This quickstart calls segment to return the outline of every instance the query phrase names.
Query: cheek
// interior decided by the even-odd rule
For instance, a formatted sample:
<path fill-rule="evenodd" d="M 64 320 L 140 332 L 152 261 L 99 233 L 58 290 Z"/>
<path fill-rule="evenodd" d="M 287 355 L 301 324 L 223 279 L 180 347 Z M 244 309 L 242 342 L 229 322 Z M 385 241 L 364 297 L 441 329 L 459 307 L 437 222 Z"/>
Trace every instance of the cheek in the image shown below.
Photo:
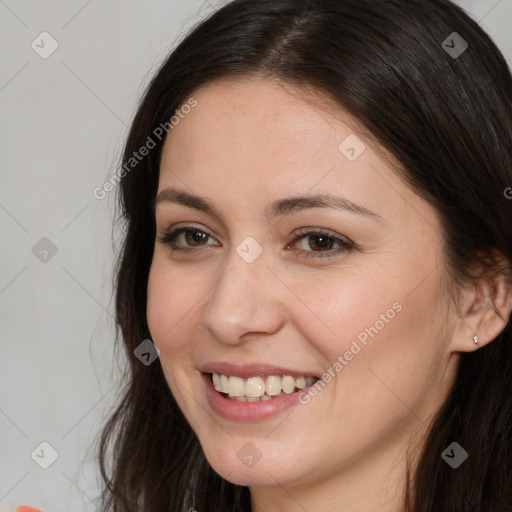
<path fill-rule="evenodd" d="M 155 256 L 149 275 L 147 293 L 147 308 L 146 312 L 148 325 L 153 341 L 162 350 L 179 350 L 188 343 L 186 338 L 178 334 L 185 329 L 197 324 L 197 319 L 194 319 L 195 312 L 201 307 L 201 299 L 205 294 L 205 285 L 198 279 L 193 277 L 192 272 L 173 268 L 165 263 L 160 256 Z"/>
<path fill-rule="evenodd" d="M 187 272 L 170 266 L 163 257 L 156 256 L 151 267 L 148 280 L 146 317 L 152 341 L 160 350 L 160 362 L 165 378 L 170 389 L 181 410 L 186 413 L 194 410 L 194 404 L 190 403 L 190 392 L 184 392 L 183 383 L 187 382 L 194 370 L 191 366 L 190 355 L 195 346 L 194 340 L 200 340 L 201 336 L 195 336 L 193 332 L 200 324 L 197 317 L 197 312 L 201 306 L 201 297 L 205 296 L 204 286 Z"/>
<path fill-rule="evenodd" d="M 350 347 L 353 340 L 358 339 L 363 342 L 370 338 L 368 332 L 376 324 L 382 330 L 384 326 L 381 314 L 389 322 L 397 315 L 393 305 L 399 295 L 388 287 L 382 278 L 373 278 L 360 272 L 345 269 L 336 275 L 329 274 L 317 279 L 313 283 L 296 281 L 294 287 L 295 296 L 289 296 L 288 311 L 293 314 L 295 323 L 310 342 L 321 352 L 328 357 L 331 364 Z"/>
<path fill-rule="evenodd" d="M 423 282 L 421 287 L 412 292 L 408 279 L 397 283 L 400 289 L 377 296 L 371 293 L 361 299 L 351 312 L 354 317 L 346 316 L 347 336 L 342 336 L 342 345 L 346 352 L 338 352 L 343 356 L 342 367 L 338 384 L 343 395 L 341 402 L 351 403 L 355 407 L 351 413 L 356 418 L 358 414 L 356 404 L 375 403 L 374 416 L 391 423 L 392 418 L 410 415 L 405 404 L 415 410 L 427 410 L 435 396 L 428 397 L 436 388 L 435 376 L 443 346 L 443 326 L 441 309 L 435 278 L 431 277 Z"/>
<path fill-rule="evenodd" d="M 325 277 L 312 285 L 305 282 L 299 283 L 294 288 L 298 296 L 306 298 L 307 311 L 299 301 L 288 311 L 294 311 L 294 321 L 306 338 L 323 356 L 325 371 L 341 377 L 338 381 L 353 396 L 359 396 L 364 389 L 369 390 L 374 384 L 377 395 L 383 388 L 375 373 L 407 394 L 407 388 L 411 390 L 411 379 L 421 389 L 429 378 L 438 358 L 441 340 L 442 321 L 439 309 L 439 297 L 434 273 L 426 279 L 414 290 L 413 273 L 397 275 L 396 268 L 390 265 L 389 272 L 381 272 L 377 275 L 346 268 L 342 275 Z M 428 275 L 427 270 L 421 269 L 423 275 Z"/>

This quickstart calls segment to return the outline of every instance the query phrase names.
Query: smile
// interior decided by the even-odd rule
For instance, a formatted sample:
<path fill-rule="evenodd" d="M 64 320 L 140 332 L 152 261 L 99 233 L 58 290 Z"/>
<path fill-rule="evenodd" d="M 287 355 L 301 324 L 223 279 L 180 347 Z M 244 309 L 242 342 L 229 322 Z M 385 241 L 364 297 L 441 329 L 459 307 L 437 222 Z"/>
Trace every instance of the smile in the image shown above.
<path fill-rule="evenodd" d="M 243 377 L 218 373 L 202 372 L 201 377 L 204 384 L 204 388 L 209 405 L 216 414 L 227 420 L 242 422 L 259 422 L 278 416 L 288 408 L 301 405 L 299 398 L 300 393 L 306 393 L 320 379 L 312 376 L 299 376 L 269 374 L 260 376 L 256 375 Z M 260 396 L 247 396 L 251 394 Z M 304 388 L 300 387 L 305 384 Z"/>
<path fill-rule="evenodd" d="M 305 388 L 318 380 L 316 377 L 306 376 L 279 375 L 257 376 L 245 378 L 217 373 L 211 373 L 211 379 L 215 389 L 225 398 L 236 401 L 255 402 L 270 400 L 277 396 L 288 395 Z"/>

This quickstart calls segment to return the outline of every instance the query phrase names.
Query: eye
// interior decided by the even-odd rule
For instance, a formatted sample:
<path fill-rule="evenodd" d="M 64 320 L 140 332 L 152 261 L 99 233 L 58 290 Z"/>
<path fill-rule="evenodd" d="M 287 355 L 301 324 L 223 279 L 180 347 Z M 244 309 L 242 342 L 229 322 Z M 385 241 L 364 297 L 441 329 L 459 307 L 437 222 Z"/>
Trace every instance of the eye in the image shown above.
<path fill-rule="evenodd" d="M 296 231 L 297 237 L 287 247 L 295 245 L 299 242 L 299 249 L 293 249 L 297 257 L 313 258 L 317 258 L 321 259 L 330 258 L 349 251 L 355 248 L 354 244 L 347 239 L 329 231 L 318 229 L 308 231 L 305 227 Z"/>
<path fill-rule="evenodd" d="M 201 247 L 207 245 L 208 238 L 214 240 L 209 233 L 194 226 L 181 226 L 183 227 L 172 228 L 165 232 L 162 237 L 157 237 L 158 241 L 169 246 L 172 251 L 183 251 L 185 252 L 194 251 L 196 247 Z M 186 247 L 181 246 L 176 242 L 179 242 Z M 214 244 L 219 245 L 216 240 Z"/>
<path fill-rule="evenodd" d="M 354 244 L 347 239 L 329 231 L 319 229 L 309 230 L 305 228 L 301 228 L 294 234 L 298 235 L 287 247 L 299 245 L 299 249 L 292 249 L 297 258 L 316 258 L 321 259 L 330 258 L 349 251 L 355 248 Z M 220 245 L 208 232 L 195 226 L 191 225 L 168 229 L 162 236 L 156 238 L 158 241 L 169 246 L 172 251 L 193 252 L 202 247 L 208 246 L 208 239 L 214 240 L 214 245 Z"/>

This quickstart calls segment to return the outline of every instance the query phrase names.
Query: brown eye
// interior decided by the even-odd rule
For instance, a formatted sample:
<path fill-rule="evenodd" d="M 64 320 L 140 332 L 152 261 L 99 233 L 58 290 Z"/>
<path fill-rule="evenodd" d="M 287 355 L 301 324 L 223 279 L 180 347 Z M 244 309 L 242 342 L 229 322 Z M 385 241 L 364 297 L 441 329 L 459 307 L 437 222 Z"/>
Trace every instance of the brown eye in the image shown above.
<path fill-rule="evenodd" d="M 194 230 L 192 231 L 187 229 L 187 230 L 182 231 L 185 233 L 185 239 L 187 243 L 193 246 L 194 245 L 203 245 L 201 242 L 207 241 L 209 237 L 207 234 L 198 230 Z"/>
<path fill-rule="evenodd" d="M 169 246 L 174 251 L 190 251 L 194 250 L 194 247 L 198 247 L 210 245 L 206 243 L 210 238 L 214 240 L 209 233 L 193 226 L 187 226 L 168 230 L 163 236 L 157 238 L 158 241 Z M 215 241 L 215 245 L 219 245 L 218 242 Z"/>
<path fill-rule="evenodd" d="M 346 238 L 342 238 L 334 233 L 322 231 L 307 231 L 303 229 L 298 231 L 298 235 L 290 245 L 299 247 L 293 250 L 297 253 L 297 257 L 314 258 L 329 258 L 351 250 L 355 248 L 354 244 Z"/>
<path fill-rule="evenodd" d="M 315 250 L 318 249 L 322 251 L 331 249 L 334 243 L 334 238 L 323 235 L 309 235 L 307 241 L 309 247 Z"/>

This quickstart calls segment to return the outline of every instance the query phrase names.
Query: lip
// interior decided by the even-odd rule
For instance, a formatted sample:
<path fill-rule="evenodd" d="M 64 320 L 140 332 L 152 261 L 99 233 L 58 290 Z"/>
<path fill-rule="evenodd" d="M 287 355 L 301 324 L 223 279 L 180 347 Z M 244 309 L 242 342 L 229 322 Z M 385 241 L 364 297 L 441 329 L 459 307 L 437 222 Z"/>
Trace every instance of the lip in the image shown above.
<path fill-rule="evenodd" d="M 237 365 L 226 362 L 213 362 L 203 365 L 199 370 L 203 373 L 217 373 L 229 376 L 236 376 L 242 378 L 248 378 L 258 376 L 283 375 L 288 375 L 296 377 L 304 376 L 305 377 L 313 377 L 320 378 L 319 376 L 306 371 L 294 370 L 276 366 L 263 364 L 243 364 Z"/>
<path fill-rule="evenodd" d="M 306 392 L 314 383 L 304 389 L 288 395 L 284 395 L 276 396 L 270 400 L 259 402 L 249 402 L 233 401 L 222 396 L 214 387 L 209 373 L 202 373 L 201 376 L 204 382 L 206 395 L 211 408 L 220 416 L 226 419 L 244 422 L 252 422 L 260 420 L 264 420 L 278 415 L 283 411 L 289 408 L 300 404 L 299 397 L 300 393 Z"/>

